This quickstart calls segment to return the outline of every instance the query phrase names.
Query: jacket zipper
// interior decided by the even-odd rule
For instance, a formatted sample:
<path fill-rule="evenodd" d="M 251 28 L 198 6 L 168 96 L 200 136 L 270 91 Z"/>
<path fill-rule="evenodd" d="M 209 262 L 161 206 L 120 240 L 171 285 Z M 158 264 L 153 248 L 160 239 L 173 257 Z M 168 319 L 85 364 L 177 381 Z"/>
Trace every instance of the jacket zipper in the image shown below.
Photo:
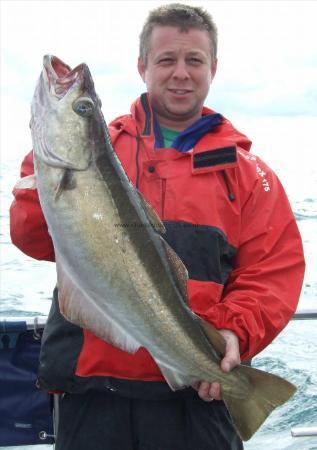
<path fill-rule="evenodd" d="M 139 157 L 141 141 L 140 134 L 139 136 L 138 130 L 136 130 L 137 134 L 136 139 L 137 145 L 135 157 L 136 169 L 136 178 L 135 185 L 137 189 L 139 189 L 140 173 L 139 161 Z"/>
<path fill-rule="evenodd" d="M 162 186 L 161 203 L 161 217 L 162 221 L 164 219 L 165 205 L 166 187 L 166 179 L 162 179 Z"/>

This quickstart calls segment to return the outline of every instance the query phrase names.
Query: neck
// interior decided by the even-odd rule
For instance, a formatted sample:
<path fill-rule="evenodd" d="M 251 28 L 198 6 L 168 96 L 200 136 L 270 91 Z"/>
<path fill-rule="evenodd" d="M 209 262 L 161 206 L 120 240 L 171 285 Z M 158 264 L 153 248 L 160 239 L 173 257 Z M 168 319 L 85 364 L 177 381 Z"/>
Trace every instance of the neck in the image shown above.
<path fill-rule="evenodd" d="M 184 131 L 186 129 L 198 120 L 201 116 L 201 115 L 197 116 L 197 117 L 186 120 L 178 121 L 166 119 L 165 117 L 161 117 L 161 116 L 157 114 L 157 119 L 161 127 L 167 128 L 173 130 L 180 132 Z"/>

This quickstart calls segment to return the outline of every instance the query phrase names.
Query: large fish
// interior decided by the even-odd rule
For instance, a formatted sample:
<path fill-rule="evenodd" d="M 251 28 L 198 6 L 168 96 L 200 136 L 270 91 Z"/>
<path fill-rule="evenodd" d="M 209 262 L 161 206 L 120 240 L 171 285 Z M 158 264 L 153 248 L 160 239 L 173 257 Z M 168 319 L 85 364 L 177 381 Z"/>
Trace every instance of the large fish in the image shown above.
<path fill-rule="evenodd" d="M 280 377 L 240 365 L 229 373 L 223 373 L 219 365 L 225 346 L 222 336 L 210 326 L 206 329 L 204 323 L 187 307 L 187 272 L 179 258 L 164 240 L 164 225 L 128 179 L 113 149 L 90 72 L 86 64 L 81 64 L 73 69 L 54 56 L 44 56 L 44 67 L 36 88 L 32 104 L 31 126 L 34 150 L 36 182 L 41 204 L 55 248 L 60 309 L 68 320 L 90 330 L 99 337 L 128 352 L 134 352 L 141 346 L 145 347 L 156 361 L 170 387 L 175 390 L 202 380 L 221 382 L 223 399 L 231 415 L 234 424 L 242 440 L 248 440 L 259 427 L 274 408 L 288 400 L 295 391 L 295 386 Z M 23 179 L 23 186 L 32 188 L 33 179 Z"/>

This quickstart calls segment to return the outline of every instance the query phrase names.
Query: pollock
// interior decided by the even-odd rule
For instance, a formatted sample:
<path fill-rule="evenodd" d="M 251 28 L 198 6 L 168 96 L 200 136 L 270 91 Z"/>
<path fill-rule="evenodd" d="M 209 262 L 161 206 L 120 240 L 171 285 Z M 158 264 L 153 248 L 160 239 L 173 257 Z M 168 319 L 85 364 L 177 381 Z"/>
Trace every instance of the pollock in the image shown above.
<path fill-rule="evenodd" d="M 277 376 L 241 365 L 226 374 L 220 368 L 219 363 L 224 350 L 224 339 L 211 325 L 207 326 L 188 308 L 187 293 L 187 271 L 180 259 L 164 239 L 164 225 L 151 207 L 128 179 L 114 151 L 89 69 L 85 63 L 73 69 L 54 56 L 44 56 L 44 67 L 37 84 L 32 104 L 31 126 L 35 167 L 35 178 L 23 179 L 24 187 L 37 187 L 41 204 L 55 248 L 60 310 L 69 321 L 89 330 L 102 339 L 128 352 L 134 352 L 141 346 L 146 348 L 155 360 L 171 389 L 176 390 L 203 380 L 221 383 L 222 395 L 237 430 L 243 440 L 248 440 L 275 408 L 288 400 L 296 389 L 291 383 Z"/>

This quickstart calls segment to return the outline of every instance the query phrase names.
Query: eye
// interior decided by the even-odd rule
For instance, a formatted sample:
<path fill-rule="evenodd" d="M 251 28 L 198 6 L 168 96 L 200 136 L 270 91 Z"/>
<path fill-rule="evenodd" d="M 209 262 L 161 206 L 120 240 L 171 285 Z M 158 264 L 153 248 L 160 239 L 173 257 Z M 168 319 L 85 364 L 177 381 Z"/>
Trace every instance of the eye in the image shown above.
<path fill-rule="evenodd" d="M 94 111 L 95 107 L 94 103 L 91 98 L 87 97 L 80 97 L 74 101 L 72 105 L 73 110 L 79 115 L 83 117 L 88 117 L 92 115 Z"/>
<path fill-rule="evenodd" d="M 163 58 L 159 60 L 159 64 L 164 65 L 168 65 L 173 63 L 174 62 L 173 58 L 165 57 L 167 58 Z"/>
<path fill-rule="evenodd" d="M 198 58 L 193 57 L 188 59 L 188 63 L 192 65 L 198 65 L 202 64 L 202 61 Z"/>

